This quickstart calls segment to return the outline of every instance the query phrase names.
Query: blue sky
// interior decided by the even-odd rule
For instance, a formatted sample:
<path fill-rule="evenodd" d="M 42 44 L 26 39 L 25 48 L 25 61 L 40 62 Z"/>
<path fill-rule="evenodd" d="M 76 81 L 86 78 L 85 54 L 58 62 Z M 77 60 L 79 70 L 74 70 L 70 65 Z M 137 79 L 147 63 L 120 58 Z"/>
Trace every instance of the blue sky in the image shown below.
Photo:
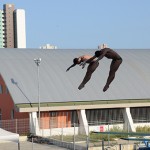
<path fill-rule="evenodd" d="M 114 48 L 120 49 L 129 48 L 150 48 L 150 0 L 0 0 L 0 9 L 2 9 L 4 4 L 9 3 L 13 3 L 16 9 L 25 9 L 26 15 L 26 24 L 27 44 L 27 48 L 37 48 L 48 43 L 56 46 L 59 48 L 84 49 L 89 48 L 87 49 L 97 48 L 98 45 L 102 43 L 107 43 L 109 47 Z"/>

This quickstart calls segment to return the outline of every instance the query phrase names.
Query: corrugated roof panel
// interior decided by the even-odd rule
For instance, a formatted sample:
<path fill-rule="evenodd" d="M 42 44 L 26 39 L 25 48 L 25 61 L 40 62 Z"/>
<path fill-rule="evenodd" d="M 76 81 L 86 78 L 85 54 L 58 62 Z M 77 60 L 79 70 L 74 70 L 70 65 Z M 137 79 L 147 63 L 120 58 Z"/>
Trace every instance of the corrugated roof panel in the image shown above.
<path fill-rule="evenodd" d="M 102 91 L 107 79 L 109 71 L 111 60 L 104 58 L 100 61 L 100 64 L 96 71 L 93 74 L 91 79 L 82 90 L 78 90 L 79 85 L 83 79 L 87 69 L 83 69 L 79 66 L 73 67 L 68 73 L 66 70 L 73 62 L 73 58 L 78 57 L 85 54 L 89 54 L 93 55 L 96 50 L 64 50 L 58 49 L 52 50 L 30 49 L 0 49 L 0 72 L 8 88 L 13 99 L 16 104 L 25 103 L 38 103 L 38 88 L 37 71 L 37 67 L 34 62 L 34 58 L 40 57 L 42 60 L 40 66 L 40 102 L 59 102 L 80 101 L 103 100 L 126 99 L 141 99 L 150 98 L 150 50 L 115 50 L 120 54 L 123 59 L 123 62 L 117 72 L 114 80 L 111 84 L 109 89 L 105 92 Z"/>

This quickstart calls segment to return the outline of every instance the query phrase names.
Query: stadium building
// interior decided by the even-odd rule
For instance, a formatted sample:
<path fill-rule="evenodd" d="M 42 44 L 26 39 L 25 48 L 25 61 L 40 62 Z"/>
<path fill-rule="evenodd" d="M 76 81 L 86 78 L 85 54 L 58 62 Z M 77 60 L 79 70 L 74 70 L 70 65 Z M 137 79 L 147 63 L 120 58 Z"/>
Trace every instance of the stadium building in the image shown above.
<path fill-rule="evenodd" d="M 39 49 L 13 49 L 0 49 L 0 116 L 0 120 L 13 119 L 29 118 L 30 122 L 29 123 L 32 127 L 31 132 L 35 132 L 36 134 L 40 134 L 40 129 L 42 129 L 42 134 L 49 133 L 51 127 L 56 128 L 64 128 L 71 131 L 74 124 L 78 124 L 78 133 L 86 133 L 92 130 L 105 130 L 105 126 L 109 124 L 114 125 L 118 124 L 124 128 L 129 127 L 131 131 L 135 131 L 138 125 L 150 125 L 150 50 L 142 49 L 144 50 L 134 49 L 116 50 L 124 60 L 117 72 L 114 80 L 107 91 L 103 93 L 103 88 L 106 82 L 108 76 L 111 60 L 104 58 L 100 61 L 100 65 L 93 74 L 91 79 L 82 90 L 78 90 L 78 86 L 82 81 L 86 72 L 86 67 L 83 69 L 78 65 L 73 68 L 68 72 L 65 71 L 73 62 L 73 58 L 87 54 L 94 55 L 95 50 L 70 50 L 60 49 L 48 51 L 50 50 L 43 51 Z M 33 60 L 37 58 L 41 58 L 41 62 L 39 66 Z M 38 121 L 38 117 L 40 117 L 40 121 Z"/>

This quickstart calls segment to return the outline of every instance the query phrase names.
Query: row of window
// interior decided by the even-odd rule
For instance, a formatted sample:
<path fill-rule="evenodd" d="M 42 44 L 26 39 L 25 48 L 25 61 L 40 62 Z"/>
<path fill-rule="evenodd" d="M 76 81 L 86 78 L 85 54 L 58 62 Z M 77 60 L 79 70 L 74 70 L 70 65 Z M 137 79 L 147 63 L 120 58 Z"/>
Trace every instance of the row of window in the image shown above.
<path fill-rule="evenodd" d="M 110 124 L 117 124 L 124 123 L 123 109 L 121 108 L 112 108 L 110 109 L 92 109 L 86 110 L 86 114 L 87 120 L 89 125 Z M 150 122 L 150 107 L 140 107 L 138 108 L 130 108 L 131 115 L 134 123 L 149 122 Z M 72 110 L 70 111 L 66 111 L 62 112 L 54 111 L 49 112 L 48 116 L 46 116 L 51 118 L 52 119 L 50 120 L 55 122 L 56 118 L 63 116 L 65 116 L 66 120 L 66 124 L 67 123 L 70 121 L 71 121 L 71 125 L 75 124 L 73 123 L 78 124 L 79 122 L 77 112 L 76 110 Z M 42 118 L 42 114 L 44 118 L 44 112 L 42 113 L 41 111 L 41 116 Z"/>
<path fill-rule="evenodd" d="M 115 124 L 122 123 L 124 122 L 123 118 L 123 114 L 122 109 L 118 109 L 114 108 L 115 109 L 100 109 L 86 110 L 86 114 L 89 126 L 90 125 L 95 125 L 96 123 L 99 124 Z"/>
<path fill-rule="evenodd" d="M 95 124 L 96 122 L 99 123 L 110 124 L 114 124 L 123 123 L 124 121 L 123 113 L 123 109 L 121 108 L 114 108 L 112 109 L 98 109 L 90 110 L 86 110 L 86 114 L 89 125 L 91 124 Z M 130 112 L 134 123 L 149 122 L 150 122 L 150 107 L 142 107 L 136 108 L 132 107 L 134 108 L 130 108 Z"/>

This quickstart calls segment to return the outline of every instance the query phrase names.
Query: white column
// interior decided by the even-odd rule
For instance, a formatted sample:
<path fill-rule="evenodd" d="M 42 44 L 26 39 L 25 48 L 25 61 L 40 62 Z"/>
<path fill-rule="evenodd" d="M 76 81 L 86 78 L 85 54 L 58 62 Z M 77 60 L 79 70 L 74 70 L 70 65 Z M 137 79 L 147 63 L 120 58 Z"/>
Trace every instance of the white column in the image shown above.
<path fill-rule="evenodd" d="M 125 129 L 131 131 L 132 132 L 136 132 L 136 130 L 134 126 L 133 120 L 130 112 L 130 108 L 124 108 L 123 112 L 125 123 Z"/>
<path fill-rule="evenodd" d="M 37 117 L 37 112 L 31 112 L 30 115 L 30 132 L 36 135 L 40 135 L 40 131 Z"/>
<path fill-rule="evenodd" d="M 88 135 L 88 122 L 86 116 L 85 110 L 80 110 L 78 111 L 79 125 L 79 132 L 80 134 L 84 134 Z"/>

